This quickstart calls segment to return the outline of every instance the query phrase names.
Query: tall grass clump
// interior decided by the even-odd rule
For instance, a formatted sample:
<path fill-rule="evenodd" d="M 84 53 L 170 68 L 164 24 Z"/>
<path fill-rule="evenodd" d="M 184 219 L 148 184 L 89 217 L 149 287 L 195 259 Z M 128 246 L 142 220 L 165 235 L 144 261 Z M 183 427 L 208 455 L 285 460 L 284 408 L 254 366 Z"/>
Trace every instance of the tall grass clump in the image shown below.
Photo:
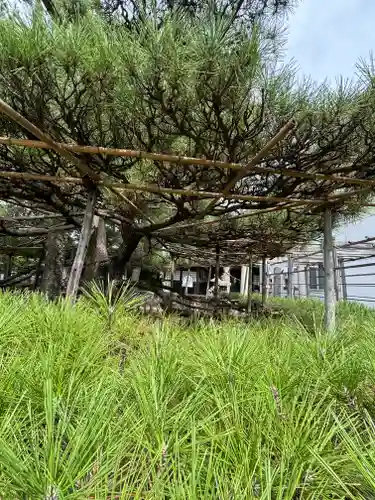
<path fill-rule="evenodd" d="M 64 301 L 49 304 L 41 295 L 0 294 L 0 497 L 6 499 L 232 499 L 375 499 L 375 367 L 374 312 L 348 304 L 341 306 L 338 332 L 328 338 L 319 327 L 319 306 L 304 303 L 304 320 L 286 315 L 276 319 L 258 320 L 250 323 L 202 321 L 190 326 L 175 318 L 153 320 L 135 315 L 118 301 L 110 324 L 104 302 L 83 298 L 74 305 Z M 316 328 L 303 322 L 315 307 Z"/>

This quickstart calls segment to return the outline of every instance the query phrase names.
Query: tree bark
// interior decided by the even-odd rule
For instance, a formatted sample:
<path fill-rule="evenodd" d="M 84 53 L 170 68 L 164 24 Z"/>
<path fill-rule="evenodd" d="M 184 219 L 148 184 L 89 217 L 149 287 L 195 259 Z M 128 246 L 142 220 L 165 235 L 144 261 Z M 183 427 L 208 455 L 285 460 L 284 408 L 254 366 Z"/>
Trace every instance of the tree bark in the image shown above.
<path fill-rule="evenodd" d="M 98 277 L 100 267 L 108 261 L 107 238 L 105 223 L 103 219 L 95 215 L 93 219 L 93 228 L 87 252 L 86 263 L 83 277 L 84 281 L 89 281 Z"/>
<path fill-rule="evenodd" d="M 13 256 L 14 255 L 10 254 L 9 255 L 5 257 L 4 276 L 4 280 L 8 279 L 11 275 L 12 269 L 12 260 Z"/>
<path fill-rule="evenodd" d="M 45 251 L 44 268 L 41 285 L 41 291 L 46 294 L 49 299 L 53 299 L 57 297 L 61 294 L 62 290 L 63 275 L 65 259 L 65 236 L 62 234 L 50 233 L 47 239 Z"/>
<path fill-rule="evenodd" d="M 114 260 L 111 267 L 111 274 L 113 279 L 120 279 L 125 273 L 125 269 L 127 264 L 133 255 L 139 244 L 143 236 L 142 234 L 136 231 L 134 227 L 127 223 L 123 223 L 121 229 L 123 241 L 120 251 L 118 255 Z"/>
<path fill-rule="evenodd" d="M 75 256 L 69 277 L 66 293 L 66 296 L 72 299 L 76 297 L 78 291 L 80 280 L 84 266 L 93 223 L 94 211 L 97 198 L 97 191 L 93 189 L 89 194 L 82 225 L 81 232 Z"/>

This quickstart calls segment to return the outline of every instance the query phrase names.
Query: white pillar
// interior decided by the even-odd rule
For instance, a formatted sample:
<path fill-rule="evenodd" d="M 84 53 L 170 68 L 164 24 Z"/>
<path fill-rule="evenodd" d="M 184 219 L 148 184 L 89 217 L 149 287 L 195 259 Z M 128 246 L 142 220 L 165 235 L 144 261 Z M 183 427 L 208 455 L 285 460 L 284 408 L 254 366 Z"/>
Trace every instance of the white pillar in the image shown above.
<path fill-rule="evenodd" d="M 230 292 L 231 285 L 230 282 L 230 267 L 226 266 L 228 267 L 223 267 L 223 274 L 221 278 L 224 287 L 225 286 L 226 286 L 226 293 L 229 294 Z M 225 285 L 224 284 L 225 282 Z"/>
<path fill-rule="evenodd" d="M 332 217 L 330 209 L 326 208 L 324 214 L 324 278 L 325 276 L 324 283 L 325 323 L 326 332 L 330 333 L 335 330 L 335 308 L 336 302 L 334 278 L 333 251 L 332 221 Z"/>
<path fill-rule="evenodd" d="M 243 295 L 246 293 L 246 286 L 247 278 L 246 280 L 247 270 L 247 266 L 242 265 L 241 267 L 241 271 L 240 288 L 240 294 Z"/>

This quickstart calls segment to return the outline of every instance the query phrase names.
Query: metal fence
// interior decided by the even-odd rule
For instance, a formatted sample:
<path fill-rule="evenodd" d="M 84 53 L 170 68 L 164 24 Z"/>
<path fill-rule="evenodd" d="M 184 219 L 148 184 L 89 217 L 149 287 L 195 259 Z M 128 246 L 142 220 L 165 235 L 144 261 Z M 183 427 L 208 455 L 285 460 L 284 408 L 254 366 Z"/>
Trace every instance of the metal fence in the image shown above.
<path fill-rule="evenodd" d="M 333 246 L 333 255 L 334 291 L 336 300 L 342 300 L 357 301 L 375 307 L 375 246 L 373 237 L 353 242 L 349 242 Z M 325 276 L 323 248 L 312 252 L 306 251 L 306 253 L 291 255 L 286 259 L 268 263 L 267 282 L 267 295 L 280 297 L 301 298 L 308 297 L 324 299 L 324 286 Z"/>

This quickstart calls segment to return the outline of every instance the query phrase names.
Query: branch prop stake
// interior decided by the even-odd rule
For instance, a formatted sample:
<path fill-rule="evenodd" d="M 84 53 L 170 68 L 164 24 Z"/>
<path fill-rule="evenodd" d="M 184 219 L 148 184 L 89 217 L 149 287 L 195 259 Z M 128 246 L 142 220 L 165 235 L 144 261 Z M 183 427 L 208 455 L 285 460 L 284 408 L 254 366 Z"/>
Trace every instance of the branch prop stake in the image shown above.
<path fill-rule="evenodd" d="M 120 157 L 137 158 L 169 163 L 175 163 L 183 165 L 194 165 L 206 168 L 217 168 L 238 171 L 242 171 L 247 170 L 246 175 L 250 173 L 261 174 L 277 174 L 287 177 L 318 181 L 330 181 L 336 183 L 347 185 L 370 185 L 375 186 L 375 180 L 349 177 L 332 174 L 326 174 L 318 172 L 306 172 L 284 167 L 280 168 L 255 165 L 250 165 L 253 160 L 248 164 L 219 161 L 202 158 L 186 157 L 166 154 L 152 153 L 142 151 L 123 149 L 110 148 L 99 146 L 92 146 L 63 143 L 56 143 L 62 148 L 67 151 L 75 153 Z M 39 149 L 54 149 L 51 145 L 46 142 L 31 140 L 0 137 L 0 144 L 8 146 L 16 146 Z M 332 161 L 322 162 L 322 168 L 337 163 Z"/>
<path fill-rule="evenodd" d="M 333 333 L 335 329 L 335 310 L 336 300 L 334 282 L 333 248 L 332 219 L 331 211 L 327 208 L 324 213 L 324 250 L 323 254 L 324 262 L 324 299 L 325 309 L 324 322 L 327 333 Z"/>
<path fill-rule="evenodd" d="M 97 190 L 93 189 L 89 194 L 83 221 L 79 240 L 75 257 L 72 266 L 67 286 L 66 296 L 73 300 L 74 300 L 77 294 L 80 280 L 85 262 L 87 251 L 92 229 L 95 205 L 97 200 Z"/>

